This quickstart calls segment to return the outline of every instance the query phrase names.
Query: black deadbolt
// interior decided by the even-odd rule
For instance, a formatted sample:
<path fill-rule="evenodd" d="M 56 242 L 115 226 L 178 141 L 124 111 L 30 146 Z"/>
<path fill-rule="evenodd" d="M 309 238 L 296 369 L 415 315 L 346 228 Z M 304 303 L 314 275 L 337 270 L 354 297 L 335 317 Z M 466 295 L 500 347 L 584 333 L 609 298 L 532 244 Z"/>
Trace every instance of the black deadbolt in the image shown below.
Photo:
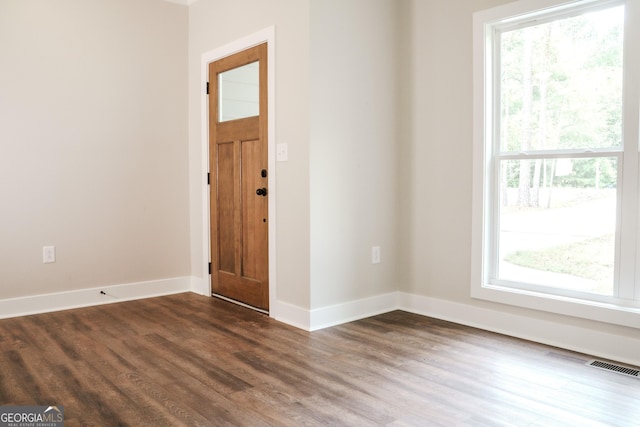
<path fill-rule="evenodd" d="M 266 178 L 267 176 L 267 171 L 266 169 L 262 169 L 261 173 L 261 177 Z"/>

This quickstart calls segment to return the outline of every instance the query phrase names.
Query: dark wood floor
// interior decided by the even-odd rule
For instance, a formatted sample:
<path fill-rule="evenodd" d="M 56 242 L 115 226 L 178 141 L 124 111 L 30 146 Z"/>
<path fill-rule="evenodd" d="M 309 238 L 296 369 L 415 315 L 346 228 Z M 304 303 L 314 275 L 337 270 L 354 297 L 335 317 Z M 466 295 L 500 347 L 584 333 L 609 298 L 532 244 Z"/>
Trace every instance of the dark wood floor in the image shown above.
<path fill-rule="evenodd" d="M 105 426 L 220 425 L 282 425 L 497 426 L 640 426 L 640 380 L 584 366 L 588 356 L 398 311 L 312 333 L 298 330 L 256 313 L 220 300 L 189 294 L 171 296 L 0 321 L 0 405 L 62 405 L 65 409 L 66 426 L 85 425 Z"/>

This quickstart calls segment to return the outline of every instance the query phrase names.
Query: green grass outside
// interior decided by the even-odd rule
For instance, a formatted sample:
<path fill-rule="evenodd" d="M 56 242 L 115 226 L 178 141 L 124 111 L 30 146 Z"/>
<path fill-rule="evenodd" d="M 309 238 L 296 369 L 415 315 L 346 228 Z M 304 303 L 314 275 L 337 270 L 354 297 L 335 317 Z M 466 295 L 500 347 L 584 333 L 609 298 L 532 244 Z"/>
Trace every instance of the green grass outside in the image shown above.
<path fill-rule="evenodd" d="M 593 291 L 601 293 L 610 293 L 613 282 L 614 250 L 614 235 L 610 234 L 594 238 L 587 239 L 576 243 L 568 244 L 540 250 L 517 251 L 507 255 L 504 261 L 520 266 L 543 271 L 566 274 L 595 281 L 599 285 Z"/>

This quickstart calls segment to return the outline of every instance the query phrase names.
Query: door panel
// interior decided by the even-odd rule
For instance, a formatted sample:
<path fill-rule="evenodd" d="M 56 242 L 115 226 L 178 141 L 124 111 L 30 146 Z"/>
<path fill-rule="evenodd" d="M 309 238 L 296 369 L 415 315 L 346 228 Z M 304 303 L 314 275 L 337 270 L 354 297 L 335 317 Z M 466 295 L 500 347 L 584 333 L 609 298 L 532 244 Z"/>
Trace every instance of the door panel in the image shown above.
<path fill-rule="evenodd" d="M 210 190 L 211 216 L 212 292 L 262 309 L 268 310 L 268 225 L 267 118 L 267 54 L 266 43 L 209 64 L 209 76 L 211 91 L 209 99 L 210 160 L 211 186 Z M 224 72 L 226 87 L 230 85 L 228 76 L 239 75 L 228 71 L 245 66 L 247 64 L 257 64 L 259 71 L 259 106 L 257 116 L 235 119 L 220 115 L 220 102 L 226 102 L 220 94 L 219 77 Z M 245 81 L 232 83 L 245 85 Z"/>
<path fill-rule="evenodd" d="M 242 159 L 247 159 L 242 170 L 243 224 L 243 252 L 242 257 L 243 275 L 247 277 L 263 277 L 265 273 L 262 269 L 266 266 L 263 249 L 266 245 L 267 236 L 266 217 L 262 214 L 268 210 L 267 204 L 268 190 L 267 197 L 257 195 L 256 190 L 266 188 L 267 177 L 261 177 L 261 170 L 266 170 L 262 161 L 262 143 L 258 140 L 242 142 Z"/>
<path fill-rule="evenodd" d="M 235 233 L 236 229 L 235 222 L 236 215 L 235 208 L 237 204 L 236 199 L 236 192 L 234 186 L 236 179 L 236 170 L 235 166 L 237 162 L 234 152 L 234 145 L 231 141 L 230 143 L 222 143 L 217 145 L 217 194 L 218 216 L 217 223 L 219 243 L 220 248 L 233 247 L 236 239 Z M 219 260 L 219 270 L 235 274 L 236 267 L 235 252 L 228 250 L 221 250 L 217 248 L 217 256 Z"/>

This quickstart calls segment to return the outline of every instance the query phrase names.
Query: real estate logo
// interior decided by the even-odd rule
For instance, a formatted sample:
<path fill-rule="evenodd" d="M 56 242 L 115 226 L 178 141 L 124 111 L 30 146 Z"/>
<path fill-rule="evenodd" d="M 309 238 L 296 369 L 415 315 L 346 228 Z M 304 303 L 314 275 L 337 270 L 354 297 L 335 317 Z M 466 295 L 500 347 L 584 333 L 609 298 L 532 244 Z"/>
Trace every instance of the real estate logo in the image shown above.
<path fill-rule="evenodd" d="M 64 406 L 0 406 L 0 427 L 64 427 Z"/>

